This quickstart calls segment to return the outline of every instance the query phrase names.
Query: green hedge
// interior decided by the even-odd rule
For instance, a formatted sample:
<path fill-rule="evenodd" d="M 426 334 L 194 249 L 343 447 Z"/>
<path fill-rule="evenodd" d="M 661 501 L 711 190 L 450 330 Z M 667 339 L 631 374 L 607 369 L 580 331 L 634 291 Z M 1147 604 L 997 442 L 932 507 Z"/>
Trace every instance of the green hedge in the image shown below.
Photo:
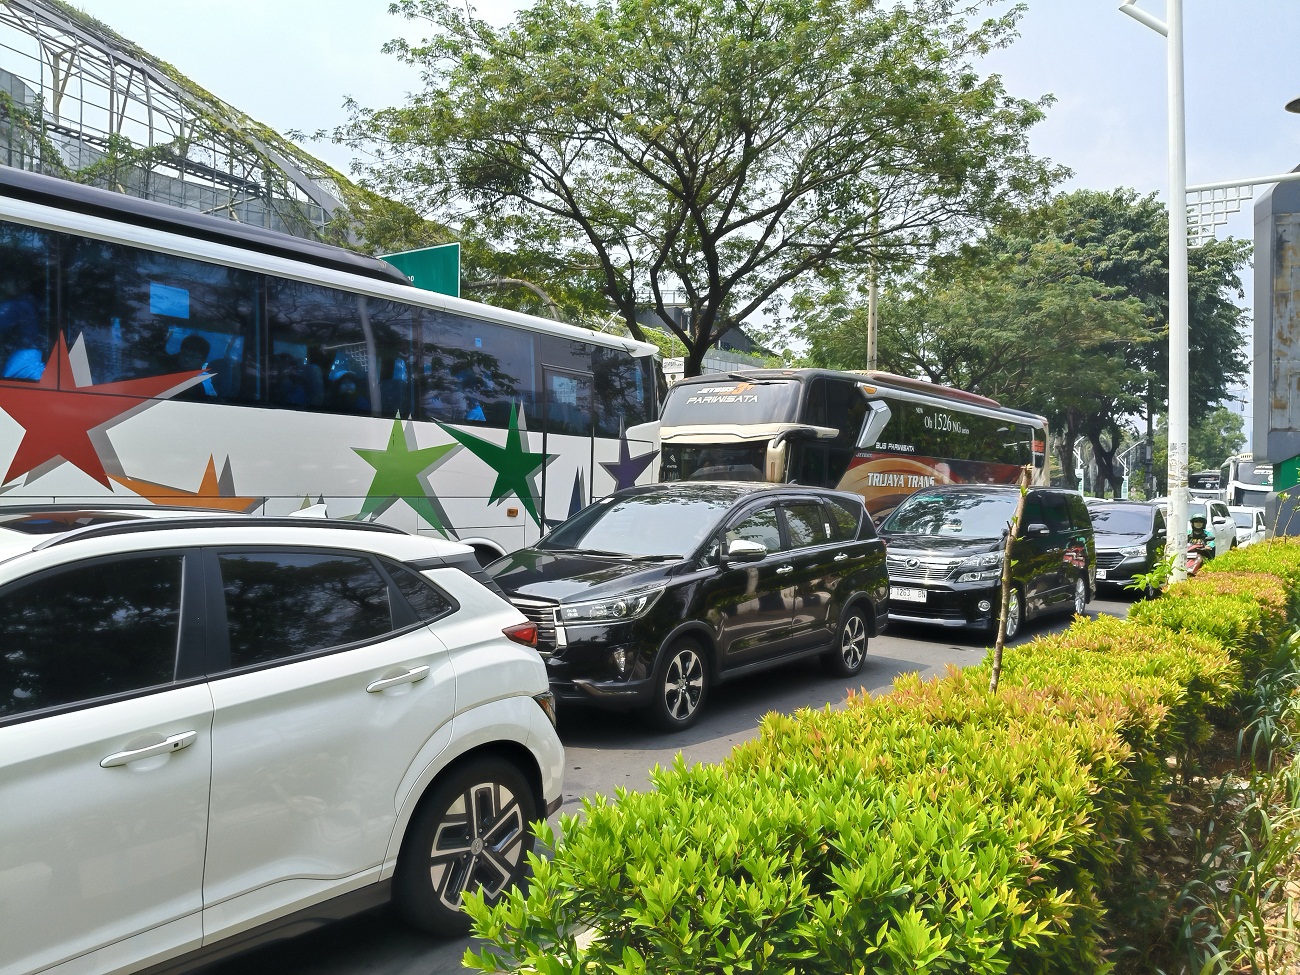
<path fill-rule="evenodd" d="M 756 740 L 741 745 L 723 764 L 655 770 L 652 790 L 586 802 L 583 818 L 565 817 L 552 860 L 535 860 L 531 887 L 491 908 L 471 903 L 477 933 L 490 947 L 466 963 L 487 970 L 589 973 L 1099 972 L 1107 970 L 1106 937 L 1144 923 L 1141 843 L 1163 830 L 1170 774 L 1189 760 L 1214 715 L 1224 713 L 1294 620 L 1294 596 L 1300 589 L 1300 546 L 1279 543 L 1216 559 L 1214 571 L 1132 611 L 1132 623 L 1104 617 L 1006 651 L 998 694 L 988 694 L 988 664 L 927 682 L 902 677 L 887 698 L 854 697 L 845 709 L 767 715 Z"/>

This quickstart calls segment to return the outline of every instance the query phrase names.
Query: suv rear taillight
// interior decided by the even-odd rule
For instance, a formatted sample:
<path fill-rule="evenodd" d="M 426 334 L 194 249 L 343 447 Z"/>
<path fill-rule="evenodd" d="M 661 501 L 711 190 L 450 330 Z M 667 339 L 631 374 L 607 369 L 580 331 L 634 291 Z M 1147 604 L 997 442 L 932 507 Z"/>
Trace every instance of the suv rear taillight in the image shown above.
<path fill-rule="evenodd" d="M 506 627 L 502 631 L 507 638 L 523 645 L 536 648 L 538 639 L 538 628 L 536 623 L 526 622 Z"/>

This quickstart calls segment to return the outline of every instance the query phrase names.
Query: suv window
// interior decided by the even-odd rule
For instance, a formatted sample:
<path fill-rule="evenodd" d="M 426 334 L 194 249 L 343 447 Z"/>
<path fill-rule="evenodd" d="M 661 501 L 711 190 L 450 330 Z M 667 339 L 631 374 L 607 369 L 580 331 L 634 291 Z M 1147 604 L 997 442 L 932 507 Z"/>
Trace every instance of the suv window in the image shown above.
<path fill-rule="evenodd" d="M 1075 529 L 1091 530 L 1093 526 L 1087 504 L 1081 496 L 1073 494 L 1065 495 L 1072 524 Z"/>
<path fill-rule="evenodd" d="M 726 547 L 729 548 L 732 542 L 742 539 L 759 543 L 765 546 L 769 552 L 779 551 L 783 548 L 777 518 L 777 511 L 773 505 L 751 512 L 740 522 L 726 531 Z"/>
<path fill-rule="evenodd" d="M 789 503 L 784 506 L 787 528 L 793 548 L 811 547 L 826 544 L 828 536 L 825 511 L 819 502 L 807 502 Z"/>
<path fill-rule="evenodd" d="M 404 567 L 386 563 L 387 568 L 395 584 L 415 614 L 417 622 L 430 622 L 446 615 L 454 609 L 454 604 L 447 596 L 417 573 Z"/>
<path fill-rule="evenodd" d="M 0 593 L 0 718 L 37 710 L 170 684 L 174 679 L 180 620 L 183 556 L 178 553 L 104 559 L 53 572 L 8 587 Z"/>
<path fill-rule="evenodd" d="M 225 598 L 231 668 L 239 668 L 342 646 L 383 635 L 393 629 L 388 586 L 371 560 L 366 556 L 289 550 L 285 551 L 221 552 L 218 557 Z"/>
<path fill-rule="evenodd" d="M 1054 534 L 1070 533 L 1071 525 L 1065 495 L 1052 493 L 1042 495 L 1043 510 L 1049 530 Z"/>
<path fill-rule="evenodd" d="M 849 541 L 858 539 L 859 529 L 862 518 L 861 509 L 855 510 L 849 502 L 839 499 L 832 498 L 827 500 L 827 506 L 830 513 L 830 521 L 833 541 Z"/>

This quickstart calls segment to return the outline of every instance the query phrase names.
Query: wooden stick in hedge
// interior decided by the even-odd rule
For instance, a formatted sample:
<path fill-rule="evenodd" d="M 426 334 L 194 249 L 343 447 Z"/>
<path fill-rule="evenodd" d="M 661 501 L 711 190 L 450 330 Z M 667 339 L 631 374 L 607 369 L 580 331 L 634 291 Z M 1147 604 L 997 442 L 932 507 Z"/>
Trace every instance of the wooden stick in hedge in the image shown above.
<path fill-rule="evenodd" d="M 1022 468 L 1018 484 L 1019 490 L 1019 500 L 1005 540 L 1001 581 L 1001 600 L 989 689 L 989 693 L 996 693 L 1000 677 L 1006 629 L 1006 619 L 1011 588 L 1012 544 L 1019 530 L 1023 515 L 1025 501 L 1033 469 L 1027 465 Z M 1022 605 L 1021 614 L 1024 610 Z"/>

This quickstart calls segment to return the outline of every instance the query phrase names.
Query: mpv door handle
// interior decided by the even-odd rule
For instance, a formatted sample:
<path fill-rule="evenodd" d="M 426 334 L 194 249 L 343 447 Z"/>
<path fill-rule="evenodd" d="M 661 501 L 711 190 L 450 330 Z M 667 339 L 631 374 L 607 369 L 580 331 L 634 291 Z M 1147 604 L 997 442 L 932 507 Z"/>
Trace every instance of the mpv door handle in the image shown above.
<path fill-rule="evenodd" d="M 846 553 L 840 553 L 834 556 L 833 562 L 841 562 L 848 559 L 850 556 Z"/>
<path fill-rule="evenodd" d="M 793 567 L 788 565 L 779 567 L 775 570 L 776 574 L 784 575 L 789 573 L 793 571 Z"/>
<path fill-rule="evenodd" d="M 367 686 L 367 692 L 372 693 L 377 693 L 389 688 L 405 683 L 415 683 L 427 677 L 430 670 L 429 666 L 421 666 L 408 671 L 404 674 L 393 677 L 376 680 Z"/>
<path fill-rule="evenodd" d="M 170 753 L 189 746 L 196 740 L 197 733 L 192 730 L 170 736 L 162 742 L 152 745 L 116 753 L 106 757 L 99 763 L 101 767 L 108 768 L 121 766 L 153 756 Z"/>

